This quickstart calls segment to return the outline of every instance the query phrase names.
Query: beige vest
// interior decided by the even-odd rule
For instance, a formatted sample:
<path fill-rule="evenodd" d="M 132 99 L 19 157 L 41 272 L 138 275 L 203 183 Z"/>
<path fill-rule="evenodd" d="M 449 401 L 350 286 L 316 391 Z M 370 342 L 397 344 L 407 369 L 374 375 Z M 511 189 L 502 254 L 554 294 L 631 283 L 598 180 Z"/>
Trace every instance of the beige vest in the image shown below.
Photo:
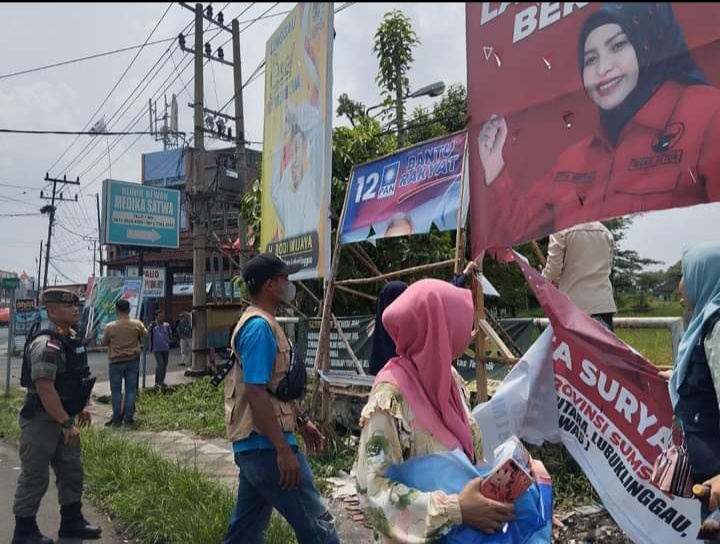
<path fill-rule="evenodd" d="M 277 351 L 272 374 L 268 389 L 275 390 L 289 369 L 291 353 L 291 348 L 282 328 L 277 321 L 274 316 L 255 306 L 251 305 L 243 314 L 235 327 L 231 339 L 231 348 L 238 361 L 230 371 L 225 381 L 225 421 L 228 439 L 233 442 L 247 438 L 253 431 L 262 434 L 255 425 L 251 408 L 245 394 L 245 387 L 243 379 L 242 362 L 236 350 L 235 340 L 239 331 L 248 320 L 254 317 L 261 317 L 269 324 L 277 344 Z M 284 432 L 293 432 L 297 429 L 295 411 L 291 402 L 282 402 L 272 395 L 270 395 L 275 414 L 281 427 Z"/>

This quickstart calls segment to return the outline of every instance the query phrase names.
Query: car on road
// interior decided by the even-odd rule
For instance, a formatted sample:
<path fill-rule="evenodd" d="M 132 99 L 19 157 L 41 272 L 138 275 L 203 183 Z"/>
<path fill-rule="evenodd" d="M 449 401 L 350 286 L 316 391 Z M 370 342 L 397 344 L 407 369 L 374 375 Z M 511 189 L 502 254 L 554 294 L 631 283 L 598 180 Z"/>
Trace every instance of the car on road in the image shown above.
<path fill-rule="evenodd" d="M 9 323 L 9 308 L 5 307 L 7 308 L 0 308 L 0 327 L 7 327 Z"/>

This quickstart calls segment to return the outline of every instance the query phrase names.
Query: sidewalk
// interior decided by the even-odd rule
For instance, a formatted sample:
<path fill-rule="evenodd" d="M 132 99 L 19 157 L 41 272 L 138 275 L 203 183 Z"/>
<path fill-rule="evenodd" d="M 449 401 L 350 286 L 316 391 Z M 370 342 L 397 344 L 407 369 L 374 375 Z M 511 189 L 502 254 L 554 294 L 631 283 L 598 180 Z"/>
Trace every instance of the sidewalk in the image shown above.
<path fill-rule="evenodd" d="M 234 494 L 237 490 L 239 470 L 235 464 L 230 442 L 224 439 L 204 440 L 179 431 L 130 431 L 123 428 L 111 429 L 129 441 L 147 446 L 164 457 L 181 465 L 196 467 L 211 479 L 228 487 Z M 353 521 L 353 515 L 357 515 L 357 506 L 346 508 L 345 503 L 355 503 L 350 497 L 354 492 L 354 486 L 348 486 L 346 482 L 337 481 L 337 484 L 346 483 L 334 493 L 332 498 L 327 498 L 329 509 L 335 517 L 340 541 L 344 544 L 364 544 L 372 541 L 372 532 L 360 523 Z M 93 425 L 101 427 L 110 419 L 112 411 L 110 405 L 95 401 L 90 408 L 93 418 Z M 167 373 L 166 383 L 170 386 L 193 382 L 193 378 L 185 377 L 182 371 Z M 99 397 L 110 394 L 109 382 L 102 382 L 95 385 L 94 396 Z M 148 376 L 148 387 L 154 384 L 154 377 Z"/>
<path fill-rule="evenodd" d="M 0 440 L 0 484 L 5 491 L 0 494 L 0 535 L 2 535 L 2 542 L 10 542 L 14 528 L 14 517 L 12 513 L 14 494 L 19 473 L 19 461 L 17 448 L 9 443 Z M 54 477 L 51 471 L 49 488 L 42 501 L 38 517 L 38 524 L 42 532 L 49 538 L 57 539 L 57 535 L 60 523 L 59 505 Z M 116 533 L 111 523 L 85 500 L 82 512 L 89 521 L 102 527 L 103 534 L 101 539 L 93 541 L 99 544 L 130 544 L 129 540 Z M 75 539 L 60 539 L 55 540 L 56 544 L 78 544 L 82 541 Z"/>

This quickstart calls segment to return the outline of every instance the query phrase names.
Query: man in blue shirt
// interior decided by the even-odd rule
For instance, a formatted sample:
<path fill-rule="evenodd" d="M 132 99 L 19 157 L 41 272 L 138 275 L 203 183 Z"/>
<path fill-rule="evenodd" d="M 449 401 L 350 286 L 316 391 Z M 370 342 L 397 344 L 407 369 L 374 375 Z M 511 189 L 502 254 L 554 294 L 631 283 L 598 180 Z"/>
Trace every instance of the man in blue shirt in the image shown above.
<path fill-rule="evenodd" d="M 339 544 L 334 520 L 314 485 L 312 472 L 304 455 L 299 452 L 294 432 L 299 429 L 309 453 L 313 454 L 323 448 L 324 438 L 299 408 L 298 399 L 285 398 L 277 387 L 289 376 L 292 348 L 275 316 L 282 303 L 292 301 L 296 289 L 287 276 L 300 270 L 298 265 L 288 265 L 275 255 L 264 253 L 250 260 L 243 271 L 243 277 L 251 296 L 251 304 L 240 318 L 231 338 L 231 346 L 237 361 L 228 374 L 225 384 L 225 407 L 227 434 L 233 445 L 236 463 L 240 469 L 237 503 L 231 518 L 224 544 L 262 544 L 273 508 L 277 509 L 293 528 L 299 544 Z"/>

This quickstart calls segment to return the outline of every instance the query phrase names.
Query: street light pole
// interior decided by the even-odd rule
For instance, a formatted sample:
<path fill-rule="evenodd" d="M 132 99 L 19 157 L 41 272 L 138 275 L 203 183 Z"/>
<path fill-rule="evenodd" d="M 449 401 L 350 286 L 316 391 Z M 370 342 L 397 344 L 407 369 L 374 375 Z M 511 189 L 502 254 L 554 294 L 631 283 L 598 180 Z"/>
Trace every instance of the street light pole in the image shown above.
<path fill-rule="evenodd" d="M 395 122 L 398 128 L 398 141 L 399 147 L 404 147 L 405 140 L 404 129 L 404 112 L 403 104 L 406 99 L 411 98 L 417 98 L 423 96 L 437 97 L 443 94 L 445 90 L 445 82 L 439 81 L 423 87 L 415 91 L 404 96 L 401 96 L 398 91 L 395 102 L 396 116 Z M 365 115 L 369 116 L 370 111 L 382 107 L 386 103 L 382 103 L 366 108 Z M 387 109 L 382 112 L 387 111 Z"/>

